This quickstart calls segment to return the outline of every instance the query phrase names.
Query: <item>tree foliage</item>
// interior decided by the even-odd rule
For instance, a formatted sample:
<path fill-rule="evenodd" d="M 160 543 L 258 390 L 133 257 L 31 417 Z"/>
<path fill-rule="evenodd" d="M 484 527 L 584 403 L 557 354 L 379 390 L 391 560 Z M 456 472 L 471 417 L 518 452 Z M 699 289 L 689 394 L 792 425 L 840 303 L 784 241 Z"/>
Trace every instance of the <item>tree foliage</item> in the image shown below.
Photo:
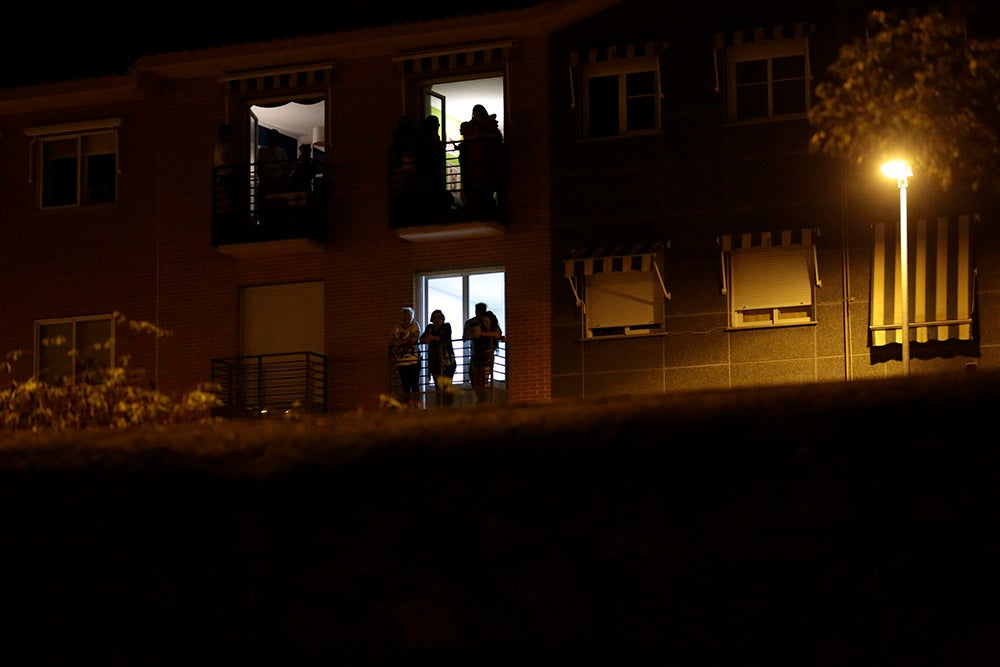
<path fill-rule="evenodd" d="M 210 420 L 212 409 L 218 406 L 217 387 L 209 383 L 201 383 L 194 389 L 179 396 L 165 394 L 143 385 L 143 372 L 131 369 L 128 357 L 122 357 L 114 368 L 87 369 L 79 378 L 67 378 L 59 384 L 50 384 L 33 377 L 23 382 L 11 381 L 9 387 L 0 391 L 0 432 L 27 430 L 33 431 L 90 428 L 124 429 L 147 424 L 161 425 Z M 133 332 L 159 338 L 169 336 L 170 332 L 146 321 L 129 320 L 116 311 L 112 318 L 116 327 L 127 323 Z M 13 350 L 0 363 L 0 376 L 12 374 L 15 365 L 24 355 L 23 351 Z M 42 342 L 47 345 L 66 345 L 69 341 L 59 338 Z M 76 357 L 78 350 L 67 350 L 70 357 Z M 100 347 L 111 346 L 109 340 Z"/>
<path fill-rule="evenodd" d="M 876 11 L 869 16 L 872 33 L 868 38 L 842 47 L 835 63 L 828 69 L 833 79 L 819 84 L 815 90 L 818 102 L 809 110 L 809 120 L 815 129 L 809 145 L 811 150 L 849 159 L 857 163 L 882 161 L 891 157 L 909 160 L 915 175 L 937 183 L 945 190 L 954 189 L 995 195 L 1000 189 L 1000 138 L 1000 40 L 967 39 L 962 25 L 936 13 L 891 23 L 885 13 Z"/>

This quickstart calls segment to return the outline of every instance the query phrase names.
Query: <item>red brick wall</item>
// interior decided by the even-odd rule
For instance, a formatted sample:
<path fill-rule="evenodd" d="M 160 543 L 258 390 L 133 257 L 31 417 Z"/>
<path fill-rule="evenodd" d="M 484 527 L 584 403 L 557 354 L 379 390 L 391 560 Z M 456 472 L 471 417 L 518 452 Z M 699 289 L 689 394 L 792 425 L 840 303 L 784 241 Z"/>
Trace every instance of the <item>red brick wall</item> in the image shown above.
<path fill-rule="evenodd" d="M 239 289 L 244 286 L 314 280 L 325 281 L 329 407 L 337 411 L 376 406 L 390 381 L 385 342 L 400 306 L 414 304 L 414 273 L 442 268 L 500 265 L 506 267 L 509 400 L 548 398 L 550 391 L 550 254 L 548 209 L 546 104 L 548 93 L 545 43 L 527 38 L 511 51 L 508 141 L 511 164 L 511 216 L 508 234 L 496 238 L 415 242 L 402 240 L 390 229 L 387 214 L 387 148 L 401 108 L 399 74 L 388 56 L 338 61 L 330 85 L 327 166 L 332 184 L 331 225 L 327 250 L 309 255 L 235 260 L 211 247 L 211 156 L 218 124 L 227 120 L 226 95 L 217 78 L 160 82 L 156 95 L 138 101 L 2 120 L 9 136 L 2 144 L 3 210 L 2 247 L 15 249 L 24 262 L 0 262 L 0 274 L 8 294 L 0 329 L 0 345 L 31 350 L 33 320 L 120 310 L 129 318 L 147 320 L 173 333 L 158 341 L 121 334 L 118 352 L 133 354 L 132 367 L 146 369 L 150 380 L 165 391 L 183 392 L 210 378 L 210 359 L 240 354 Z M 121 116 L 119 205 L 99 209 L 35 212 L 31 185 L 25 179 L 30 142 L 22 127 Z M 232 101 L 229 114 L 240 113 L 238 102 Z M 20 367 L 25 374 L 31 371 L 30 359 Z"/>

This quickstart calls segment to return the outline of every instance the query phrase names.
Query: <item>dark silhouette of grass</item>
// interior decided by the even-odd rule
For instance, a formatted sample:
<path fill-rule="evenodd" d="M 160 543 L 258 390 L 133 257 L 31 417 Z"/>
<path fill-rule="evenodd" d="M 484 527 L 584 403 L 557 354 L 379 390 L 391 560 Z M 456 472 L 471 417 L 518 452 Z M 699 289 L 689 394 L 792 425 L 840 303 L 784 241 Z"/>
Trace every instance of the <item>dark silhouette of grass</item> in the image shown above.
<path fill-rule="evenodd" d="M 998 462 L 990 418 L 1000 397 L 998 375 L 974 374 L 676 395 L 620 397 L 433 412 L 367 412 L 288 422 L 229 423 L 6 437 L 0 442 L 3 590 L 0 622 L 11 640 L 4 645 L 16 663 L 177 664 L 181 662 L 277 664 L 516 664 L 564 661 L 613 664 L 989 664 L 995 661 L 1000 552 Z"/>

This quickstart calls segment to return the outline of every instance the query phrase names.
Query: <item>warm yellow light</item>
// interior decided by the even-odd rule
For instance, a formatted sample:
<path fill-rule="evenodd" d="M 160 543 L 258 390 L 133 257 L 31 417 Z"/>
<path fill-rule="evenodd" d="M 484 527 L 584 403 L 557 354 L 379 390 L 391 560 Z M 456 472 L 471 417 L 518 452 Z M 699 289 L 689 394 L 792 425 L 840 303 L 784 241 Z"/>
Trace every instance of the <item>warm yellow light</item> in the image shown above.
<path fill-rule="evenodd" d="M 909 164 L 903 160 L 893 160 L 885 163 L 881 166 L 882 173 L 888 177 L 896 179 L 912 177 L 912 171 Z"/>

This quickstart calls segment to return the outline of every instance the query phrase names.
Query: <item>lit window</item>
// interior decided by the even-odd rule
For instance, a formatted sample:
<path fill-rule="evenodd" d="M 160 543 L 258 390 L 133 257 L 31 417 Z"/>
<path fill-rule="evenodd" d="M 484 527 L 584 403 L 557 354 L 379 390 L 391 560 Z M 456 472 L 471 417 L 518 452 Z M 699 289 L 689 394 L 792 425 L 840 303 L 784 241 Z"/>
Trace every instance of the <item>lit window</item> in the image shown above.
<path fill-rule="evenodd" d="M 35 326 L 36 365 L 35 372 L 39 380 L 53 385 L 68 382 L 102 383 L 107 371 L 113 366 L 114 350 L 114 329 L 111 314 L 85 317 L 53 319 L 38 321 Z"/>
<path fill-rule="evenodd" d="M 780 244 L 774 245 L 772 233 L 746 234 L 737 237 L 725 236 L 721 239 L 723 255 L 724 290 L 728 297 L 729 326 L 734 329 L 772 327 L 815 323 L 815 287 L 821 285 L 818 275 L 815 247 L 812 243 L 812 229 L 803 229 L 796 232 L 784 231 L 779 236 Z"/>
<path fill-rule="evenodd" d="M 419 274 L 416 278 L 416 288 L 418 295 L 418 306 L 416 315 L 422 331 L 426 328 L 431 311 L 441 310 L 452 329 L 453 341 L 460 362 L 454 380 L 457 384 L 467 380 L 465 362 L 468 357 L 468 343 L 462 340 L 464 323 L 475 315 L 475 303 L 486 303 L 488 307 L 497 317 L 501 331 L 506 332 L 505 289 L 505 272 L 499 268 L 481 268 L 462 271 L 454 271 Z M 506 343 L 500 343 L 492 378 L 497 381 L 506 380 Z"/>

